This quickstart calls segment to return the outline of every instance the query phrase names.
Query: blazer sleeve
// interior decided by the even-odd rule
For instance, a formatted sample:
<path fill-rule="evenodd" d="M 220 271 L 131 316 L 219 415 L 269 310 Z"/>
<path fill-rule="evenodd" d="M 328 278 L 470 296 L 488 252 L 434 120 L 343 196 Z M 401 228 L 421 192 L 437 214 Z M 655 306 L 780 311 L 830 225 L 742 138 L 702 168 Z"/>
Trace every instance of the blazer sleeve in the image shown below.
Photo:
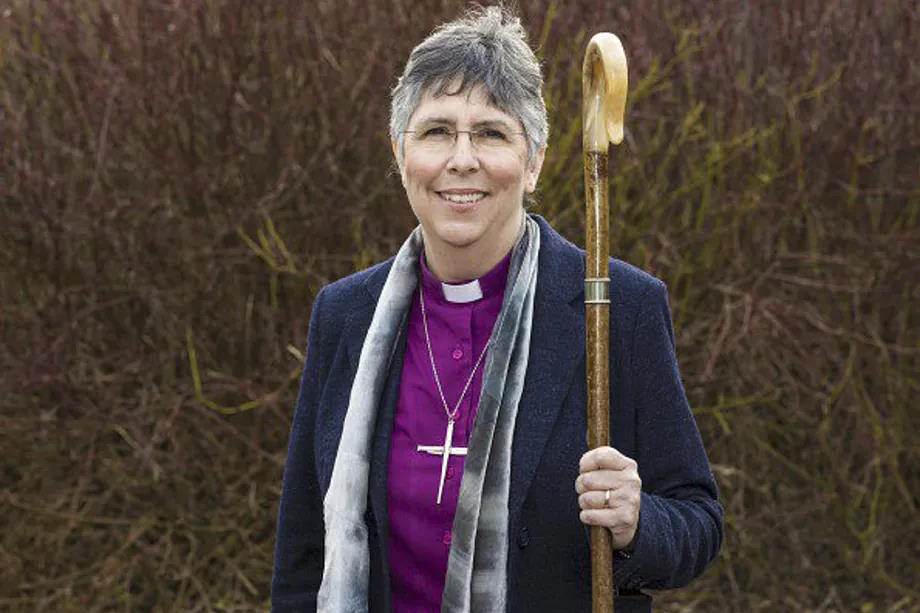
<path fill-rule="evenodd" d="M 316 599 L 322 577 L 324 554 L 324 525 L 321 493 L 316 473 L 314 452 L 315 414 L 325 370 L 322 366 L 321 323 L 323 289 L 315 298 L 309 326 L 306 358 L 290 434 L 287 459 L 285 464 L 277 527 L 274 564 L 271 591 L 271 610 L 275 613 L 316 611 Z"/>
<path fill-rule="evenodd" d="M 631 361 L 628 371 L 633 388 L 636 423 L 637 462 L 642 485 L 639 523 L 633 550 L 628 558 L 620 554 L 614 573 L 615 584 L 626 590 L 675 588 L 684 585 L 703 572 L 719 551 L 723 536 L 723 511 L 718 499 L 717 487 L 680 378 L 671 317 L 665 285 L 656 279 L 646 292 L 638 314 L 633 335 Z"/>

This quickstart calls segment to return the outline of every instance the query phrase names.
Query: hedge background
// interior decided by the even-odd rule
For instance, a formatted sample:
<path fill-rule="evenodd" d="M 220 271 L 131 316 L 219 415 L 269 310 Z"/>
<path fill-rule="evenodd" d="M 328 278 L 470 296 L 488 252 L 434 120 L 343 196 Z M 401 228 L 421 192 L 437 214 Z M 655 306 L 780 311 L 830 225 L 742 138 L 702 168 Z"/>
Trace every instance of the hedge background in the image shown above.
<path fill-rule="evenodd" d="M 15 611 L 246 611 L 266 609 L 280 480 L 312 298 L 323 284 L 393 254 L 414 223 L 390 158 L 387 134 L 388 93 L 414 44 L 466 5 L 454 0 L 333 1 L 157 0 L 0 0 L 0 506 L 0 609 Z M 579 70 L 587 36 L 602 29 L 619 33 L 629 54 L 631 79 L 626 142 L 613 156 L 614 253 L 664 279 L 670 287 L 682 374 L 720 486 L 726 515 L 726 542 L 718 562 L 692 586 L 656 597 L 660 611 L 920 611 L 920 448 L 911 438 L 920 428 L 920 228 L 920 13 L 915 1 L 598 1 L 524 2 L 520 12 L 545 68 L 552 138 L 535 208 L 575 243 L 583 243 Z"/>

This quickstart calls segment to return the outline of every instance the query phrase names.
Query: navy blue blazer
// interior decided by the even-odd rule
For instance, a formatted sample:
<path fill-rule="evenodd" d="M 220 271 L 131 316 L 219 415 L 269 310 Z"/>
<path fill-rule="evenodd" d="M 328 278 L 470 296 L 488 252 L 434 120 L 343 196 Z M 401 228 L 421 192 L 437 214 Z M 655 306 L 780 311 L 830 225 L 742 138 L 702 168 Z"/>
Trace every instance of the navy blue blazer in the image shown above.
<path fill-rule="evenodd" d="M 616 555 L 614 573 L 617 612 L 651 611 L 651 597 L 640 590 L 681 587 L 702 572 L 719 551 L 723 534 L 723 513 L 704 448 L 681 383 L 665 286 L 661 281 L 623 262 L 611 260 L 611 445 L 637 461 L 642 487 L 639 527 L 631 556 Z M 558 234 L 537 215 L 541 239 L 529 363 L 513 438 L 509 507 L 508 612 L 590 612 L 590 563 L 588 531 L 580 521 L 575 483 L 581 457 L 586 451 L 586 412 L 584 284 L 584 253 Z M 328 285 L 315 298 L 310 324 L 306 361 L 292 426 L 279 511 L 272 589 L 272 611 L 315 611 L 317 591 L 322 578 L 324 541 L 322 501 L 328 487 L 361 346 L 393 259 Z M 386 461 L 393 411 L 397 399 L 402 360 L 397 355 L 385 388 L 375 433 L 367 515 L 371 555 L 370 611 L 390 611 L 387 542 Z M 405 333 L 397 351 L 404 351 Z"/>

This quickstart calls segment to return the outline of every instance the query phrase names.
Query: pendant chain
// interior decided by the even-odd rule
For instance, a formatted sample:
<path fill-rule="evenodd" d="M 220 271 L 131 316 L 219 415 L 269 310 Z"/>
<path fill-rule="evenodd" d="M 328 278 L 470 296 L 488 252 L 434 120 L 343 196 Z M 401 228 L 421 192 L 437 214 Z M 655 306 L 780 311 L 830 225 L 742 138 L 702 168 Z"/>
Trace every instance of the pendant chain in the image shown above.
<path fill-rule="evenodd" d="M 471 384 L 475 374 L 487 351 L 491 343 L 491 338 L 486 344 L 480 354 L 469 376 L 457 402 L 455 408 L 451 411 L 445 398 L 434 359 L 432 347 L 430 339 L 423 293 L 424 295 L 423 287 L 419 287 L 420 302 L 424 333 L 428 352 L 437 388 L 449 421 L 450 422 L 454 421 L 463 399 Z"/>

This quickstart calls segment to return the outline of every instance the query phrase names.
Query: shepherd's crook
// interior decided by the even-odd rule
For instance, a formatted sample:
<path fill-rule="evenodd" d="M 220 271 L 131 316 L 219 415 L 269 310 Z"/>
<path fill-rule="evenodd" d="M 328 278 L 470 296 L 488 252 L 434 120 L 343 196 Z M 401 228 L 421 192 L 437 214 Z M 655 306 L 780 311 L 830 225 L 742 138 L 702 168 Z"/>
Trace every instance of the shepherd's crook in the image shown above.
<path fill-rule="evenodd" d="M 609 143 L 618 144 L 623 140 L 623 122 L 627 89 L 627 63 L 621 41 L 612 33 L 597 33 L 589 42 L 583 64 L 583 140 L 586 198 L 586 248 L 587 254 L 585 288 L 586 318 L 586 366 L 588 399 L 587 412 L 587 442 L 590 449 L 610 444 L 609 428 L 610 418 L 609 338 L 610 284 L 608 273 L 610 222 L 607 167 Z M 592 613 L 613 613 L 613 561 L 612 536 L 606 527 L 594 526 L 590 528 L 592 592 Z"/>

